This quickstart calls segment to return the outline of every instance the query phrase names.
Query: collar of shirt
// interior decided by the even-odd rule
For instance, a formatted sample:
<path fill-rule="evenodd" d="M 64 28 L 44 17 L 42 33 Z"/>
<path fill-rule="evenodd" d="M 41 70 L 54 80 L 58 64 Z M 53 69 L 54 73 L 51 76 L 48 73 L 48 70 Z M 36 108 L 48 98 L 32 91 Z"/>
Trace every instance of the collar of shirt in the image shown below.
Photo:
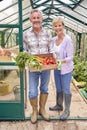
<path fill-rule="evenodd" d="M 36 33 L 31 26 L 30 30 L 31 32 L 35 32 Z M 45 31 L 44 30 L 44 29 L 43 26 L 40 33 Z"/>

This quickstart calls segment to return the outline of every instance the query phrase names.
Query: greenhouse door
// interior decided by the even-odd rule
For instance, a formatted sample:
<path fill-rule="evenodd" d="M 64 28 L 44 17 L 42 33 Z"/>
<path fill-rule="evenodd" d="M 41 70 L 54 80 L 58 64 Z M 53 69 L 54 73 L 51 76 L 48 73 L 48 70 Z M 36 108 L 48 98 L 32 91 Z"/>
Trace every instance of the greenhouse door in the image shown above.
<path fill-rule="evenodd" d="M 1 66 L 0 64 L 0 120 L 18 120 L 22 119 L 20 120 L 24 119 L 24 91 L 23 87 L 24 89 L 23 83 L 24 85 L 23 80 L 23 75 L 22 71 L 20 74 L 17 67 L 18 66 Z"/>

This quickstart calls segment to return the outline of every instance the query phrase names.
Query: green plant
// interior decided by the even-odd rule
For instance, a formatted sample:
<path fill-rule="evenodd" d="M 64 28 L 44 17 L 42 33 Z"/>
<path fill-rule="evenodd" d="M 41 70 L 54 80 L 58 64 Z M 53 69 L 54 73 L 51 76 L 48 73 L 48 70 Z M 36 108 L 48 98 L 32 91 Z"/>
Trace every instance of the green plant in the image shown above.
<path fill-rule="evenodd" d="M 16 63 L 19 68 L 20 71 L 23 71 L 24 70 L 26 65 L 32 67 L 36 68 L 39 72 L 41 70 L 41 66 L 40 62 L 36 59 L 36 56 L 29 54 L 25 52 L 19 52 L 19 54 L 15 57 L 13 57 Z"/>
<path fill-rule="evenodd" d="M 74 58 L 74 67 L 73 76 L 76 80 L 76 81 L 80 82 L 81 81 L 86 82 L 86 85 L 85 83 L 83 87 L 85 88 L 83 89 L 87 91 L 87 62 L 84 58 L 83 60 L 79 58 L 81 57 L 77 56 Z"/>

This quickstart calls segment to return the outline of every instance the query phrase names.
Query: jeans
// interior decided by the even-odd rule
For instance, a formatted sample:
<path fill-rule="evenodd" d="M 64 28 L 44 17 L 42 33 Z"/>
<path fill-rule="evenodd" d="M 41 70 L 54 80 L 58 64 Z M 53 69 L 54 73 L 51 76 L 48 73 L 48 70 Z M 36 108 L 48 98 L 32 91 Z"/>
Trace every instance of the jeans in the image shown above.
<path fill-rule="evenodd" d="M 37 72 L 29 72 L 29 98 L 36 98 L 38 95 L 38 87 L 40 87 L 40 93 L 47 94 L 48 94 L 48 86 L 50 78 L 50 70 L 45 70 L 47 71 Z M 40 80 L 40 84 L 39 82 Z"/>
<path fill-rule="evenodd" d="M 63 92 L 65 94 L 71 94 L 70 85 L 72 77 L 72 72 L 62 75 L 61 76 L 61 71 L 59 70 L 54 70 L 54 78 L 57 92 Z"/>

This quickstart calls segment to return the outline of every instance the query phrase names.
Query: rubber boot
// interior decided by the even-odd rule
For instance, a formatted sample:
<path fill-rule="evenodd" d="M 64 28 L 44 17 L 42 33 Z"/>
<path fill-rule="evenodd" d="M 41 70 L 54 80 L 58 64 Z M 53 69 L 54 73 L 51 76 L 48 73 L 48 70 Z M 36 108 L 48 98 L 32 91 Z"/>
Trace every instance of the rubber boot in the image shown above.
<path fill-rule="evenodd" d="M 52 107 L 49 107 L 49 110 L 54 111 L 62 111 L 63 109 L 63 92 L 57 92 L 56 95 L 56 105 Z"/>
<path fill-rule="evenodd" d="M 30 103 L 32 107 L 32 111 L 33 111 L 31 115 L 31 121 L 33 124 L 37 122 L 37 118 L 38 114 L 37 105 L 38 101 L 37 98 L 33 98 L 35 99 L 30 99 Z"/>
<path fill-rule="evenodd" d="M 66 120 L 70 114 L 70 110 L 71 98 L 71 94 L 65 94 L 64 97 L 65 102 L 64 100 L 65 108 L 65 109 L 63 113 L 59 118 L 61 119 L 59 120 Z"/>
<path fill-rule="evenodd" d="M 45 119 L 43 120 L 49 121 L 50 119 L 50 118 L 49 114 L 46 113 L 45 106 L 47 101 L 48 95 L 49 94 L 40 94 L 40 99 L 39 106 L 40 104 L 39 114 Z"/>

